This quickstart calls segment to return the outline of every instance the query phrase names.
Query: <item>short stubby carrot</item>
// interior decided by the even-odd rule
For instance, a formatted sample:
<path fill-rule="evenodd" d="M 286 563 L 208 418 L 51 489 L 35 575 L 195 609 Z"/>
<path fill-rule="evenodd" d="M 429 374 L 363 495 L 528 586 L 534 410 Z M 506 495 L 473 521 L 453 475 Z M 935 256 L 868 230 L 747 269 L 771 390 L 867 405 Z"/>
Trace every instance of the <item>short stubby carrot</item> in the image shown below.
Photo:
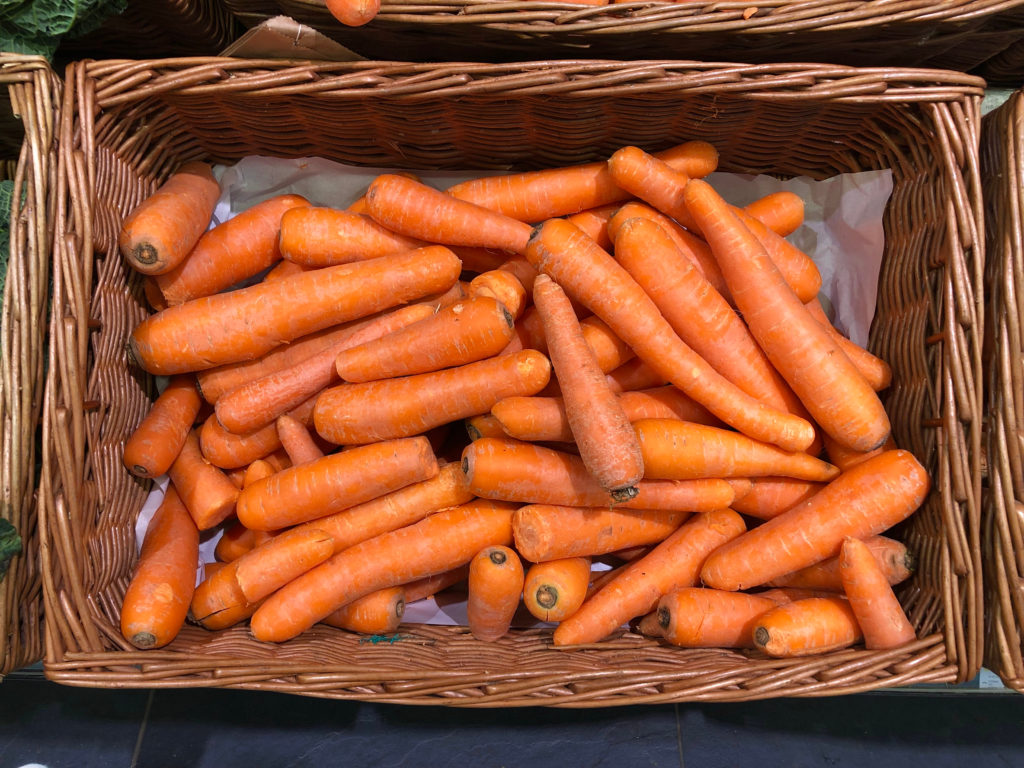
<path fill-rule="evenodd" d="M 523 603 L 532 616 L 542 621 L 559 622 L 569 617 L 579 609 L 587 595 L 591 574 L 591 562 L 589 557 L 570 557 L 531 564 L 527 570 L 523 586 Z"/>
<path fill-rule="evenodd" d="M 861 538 L 881 533 L 908 517 L 923 503 L 930 487 L 929 475 L 911 453 L 901 450 L 885 452 L 842 474 L 805 502 L 758 526 L 712 555 L 702 570 L 702 579 L 707 586 L 732 591 L 749 589 L 838 554 L 843 541 L 847 536 Z"/>
<path fill-rule="evenodd" d="M 269 642 L 282 642 L 294 637 L 343 606 L 371 592 L 449 570 L 467 563 L 483 548 L 493 545 L 509 545 L 512 539 L 511 520 L 514 505 L 479 500 L 436 513 L 417 523 L 380 535 L 337 553 L 332 558 L 296 579 L 268 598 L 251 618 L 251 632 L 256 639 Z"/>
<path fill-rule="evenodd" d="M 163 647 L 174 639 L 184 624 L 194 589 L 199 559 L 199 535 L 197 527 L 172 486 L 168 487 L 161 503 L 148 525 L 137 563 L 123 601 L 120 620 L 121 634 L 134 646 L 142 649 Z"/>
<path fill-rule="evenodd" d="M 546 386 L 550 378 L 550 363 L 544 355 L 534 350 L 523 350 L 514 354 L 495 357 L 444 370 L 398 378 L 355 384 L 344 384 L 327 389 L 319 396 L 314 412 L 314 421 L 317 432 L 328 441 L 341 445 L 362 444 L 420 434 L 436 426 L 488 412 L 498 401 L 510 396 L 535 394 Z"/>
<path fill-rule="evenodd" d="M 781 190 L 766 195 L 745 206 L 743 210 L 780 236 L 785 237 L 795 231 L 803 224 L 805 207 L 802 198 L 798 195 L 787 190 Z"/>
<path fill-rule="evenodd" d="M 524 582 L 524 569 L 518 554 L 506 545 L 489 545 L 479 552 L 470 560 L 468 574 L 467 625 L 472 635 L 478 640 L 492 642 L 507 634 L 513 617 L 522 597 Z"/>
<path fill-rule="evenodd" d="M 487 297 L 494 299 L 504 306 L 515 322 L 525 310 L 529 300 L 529 295 L 519 279 L 511 271 L 500 269 L 493 269 L 477 275 L 470 282 L 467 290 L 470 298 Z"/>
<path fill-rule="evenodd" d="M 438 471 L 437 461 L 426 438 L 419 436 L 351 448 L 302 465 L 291 467 L 243 489 L 239 494 L 236 511 L 239 521 L 249 528 L 260 530 L 273 530 L 323 517 L 381 496 L 413 483 L 433 477 Z"/>
<path fill-rule="evenodd" d="M 860 640 L 862 633 L 849 602 L 842 597 L 815 597 L 799 600 L 778 606 L 767 612 L 756 620 L 754 628 L 754 640 L 756 647 L 773 657 L 785 658 L 819 654 L 848 647 Z"/>
<path fill-rule="evenodd" d="M 899 647 L 916 639 L 916 633 L 894 593 L 887 575 L 878 565 L 875 555 L 864 541 L 848 537 L 842 545 L 839 561 L 839 573 L 843 589 L 864 636 L 865 647 L 869 650 L 881 650 Z"/>
<path fill-rule="evenodd" d="M 146 478 L 154 478 L 166 473 L 176 457 L 195 421 L 201 405 L 201 399 L 196 387 L 194 377 L 180 375 L 172 378 L 165 389 L 156 399 L 147 415 L 126 441 L 123 453 L 124 466 L 134 475 Z"/>
<path fill-rule="evenodd" d="M 208 164 L 193 160 L 181 166 L 152 194 L 132 210 L 123 223 L 119 236 L 119 249 L 129 264 L 138 271 L 150 275 L 159 274 L 173 269 L 185 259 L 208 226 L 220 193 L 219 186 Z"/>
<path fill-rule="evenodd" d="M 193 431 L 188 434 L 178 456 L 167 472 L 182 501 L 192 516 L 195 523 L 201 531 L 212 528 L 228 518 L 234 511 L 239 491 L 221 470 L 206 461 L 201 454 L 197 433 Z"/>
<path fill-rule="evenodd" d="M 760 617 L 777 606 L 776 602 L 769 599 L 744 593 L 723 591 L 703 588 L 687 587 L 667 593 L 659 599 L 656 614 L 662 635 L 668 642 L 681 647 L 706 648 L 754 648 L 754 627 Z"/>
<path fill-rule="evenodd" d="M 763 520 L 767 520 L 777 516 L 810 498 L 824 487 L 824 483 L 806 481 L 785 477 L 759 477 L 751 479 L 752 488 L 742 497 L 738 496 L 730 507 L 743 514 Z"/>
<path fill-rule="evenodd" d="M 329 534 L 316 529 L 308 530 L 291 529 L 283 532 L 254 548 L 234 561 L 235 577 L 244 596 L 251 603 L 257 602 L 303 573 L 334 555 L 333 541 Z"/>
<path fill-rule="evenodd" d="M 147 372 L 164 375 L 205 369 L 259 357 L 279 345 L 329 327 L 445 290 L 457 280 L 462 264 L 451 251 L 440 246 L 430 246 L 392 256 L 326 268 L 191 301 L 150 316 L 133 330 L 129 344 L 131 355 Z"/>
<path fill-rule="evenodd" d="M 323 619 L 321 623 L 352 632 L 377 635 L 395 632 L 401 623 L 407 601 L 404 586 L 392 586 L 370 593 L 343 606 Z"/>
<path fill-rule="evenodd" d="M 875 560 L 877 566 L 889 585 L 896 585 L 910 577 L 915 570 L 915 558 L 903 542 L 881 535 L 876 535 L 857 540 L 866 547 Z M 840 556 L 838 555 L 766 582 L 769 587 L 789 587 L 822 591 L 843 592 L 843 585 L 840 576 Z"/>
<path fill-rule="evenodd" d="M 420 240 L 399 235 L 380 225 L 368 216 L 325 207 L 307 206 L 286 211 L 280 220 L 279 235 L 280 254 L 284 259 L 309 267 L 322 267 L 386 256 L 422 247 L 425 243 Z"/>

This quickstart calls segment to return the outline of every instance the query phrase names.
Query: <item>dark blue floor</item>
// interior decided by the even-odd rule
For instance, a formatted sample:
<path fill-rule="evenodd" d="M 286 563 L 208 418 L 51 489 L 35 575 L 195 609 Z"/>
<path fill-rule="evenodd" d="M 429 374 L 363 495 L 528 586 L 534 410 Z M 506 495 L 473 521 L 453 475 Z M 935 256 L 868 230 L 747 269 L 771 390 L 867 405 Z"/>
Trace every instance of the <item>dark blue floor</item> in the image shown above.
<path fill-rule="evenodd" d="M 172 768 L 220 768 L 270 766 L 414 766 L 475 768 L 676 767 L 756 766 L 760 768 L 871 766 L 942 768 L 957 766 L 1024 766 L 1024 696 L 1005 693 L 897 692 L 812 700 L 784 699 L 750 703 L 608 708 L 595 710 L 514 709 L 510 710 L 461 710 L 343 702 L 277 694 L 212 689 L 144 691 L 89 690 L 58 686 L 33 673 L 17 673 L 0 682 L 0 768 L 37 764 L 51 768 Z"/>

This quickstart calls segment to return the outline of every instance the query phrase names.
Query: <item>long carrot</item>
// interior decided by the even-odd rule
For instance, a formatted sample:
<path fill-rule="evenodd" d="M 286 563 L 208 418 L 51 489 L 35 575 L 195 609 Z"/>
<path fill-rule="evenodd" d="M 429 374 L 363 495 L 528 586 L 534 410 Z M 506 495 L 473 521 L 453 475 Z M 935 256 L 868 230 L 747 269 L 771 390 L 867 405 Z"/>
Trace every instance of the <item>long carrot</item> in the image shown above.
<path fill-rule="evenodd" d="M 889 585 L 896 585 L 910 577 L 915 569 L 915 559 L 904 543 L 881 535 L 876 535 L 857 540 L 865 546 L 876 561 L 876 565 Z M 834 556 L 817 563 L 769 581 L 766 586 L 777 587 L 789 587 L 822 591 L 843 592 L 843 585 L 840 576 L 841 556 Z"/>
<path fill-rule="evenodd" d="M 759 519 L 766 520 L 777 516 L 810 498 L 824 487 L 823 483 L 812 482 L 783 477 L 759 477 L 751 479 L 752 487 L 748 493 L 736 499 L 731 506 L 734 510 Z"/>
<path fill-rule="evenodd" d="M 399 378 L 355 384 L 344 384 L 327 389 L 319 396 L 314 413 L 315 426 L 319 434 L 329 441 L 341 445 L 354 445 L 420 434 L 436 426 L 487 412 L 502 398 L 518 395 L 531 395 L 540 391 L 550 380 L 550 363 L 545 356 L 534 350 L 524 350 L 515 354 L 500 356 L 444 370 Z"/>
<path fill-rule="evenodd" d="M 174 376 L 164 390 L 156 399 L 147 415 L 127 440 L 123 452 L 123 463 L 130 472 L 139 477 L 152 478 L 165 474 L 176 457 L 199 412 L 201 401 L 193 376 Z"/>
<path fill-rule="evenodd" d="M 470 560 L 468 574 L 467 625 L 472 635 L 478 640 L 492 642 L 507 634 L 513 617 L 522 597 L 524 581 L 524 570 L 521 560 L 514 550 L 504 545 L 489 545 L 479 552 Z"/>
<path fill-rule="evenodd" d="M 843 352 L 876 392 L 886 389 L 891 384 L 892 376 L 891 367 L 884 361 L 851 341 L 833 326 L 820 303 L 820 299 L 816 297 L 804 304 L 807 310 L 825 329 L 836 344 Z"/>
<path fill-rule="evenodd" d="M 160 505 L 148 525 L 137 563 L 122 604 L 120 627 L 123 636 L 137 648 L 160 648 L 172 642 L 184 624 L 194 589 L 199 557 L 199 537 L 198 530 L 188 511 L 180 500 L 173 486 L 169 486 Z"/>
<path fill-rule="evenodd" d="M 234 561 L 235 577 L 246 600 L 251 603 L 257 602 L 303 573 L 334 555 L 334 542 L 324 531 L 291 529 L 275 536 Z"/>
<path fill-rule="evenodd" d="M 316 460 L 324 456 L 324 452 L 313 438 L 306 426 L 302 422 L 287 414 L 283 414 L 275 421 L 275 427 L 282 446 L 287 453 L 293 466 Z"/>
<path fill-rule="evenodd" d="M 566 221 L 556 219 L 545 222 L 530 239 L 526 255 L 540 270 L 555 279 L 563 289 L 597 315 L 650 366 L 723 421 L 751 437 L 794 451 L 805 450 L 814 439 L 814 428 L 803 419 L 771 408 L 747 395 L 724 378 L 679 338 L 644 291 L 613 258 Z"/>
<path fill-rule="evenodd" d="M 426 437 L 413 437 L 400 440 L 388 441 L 348 449 L 299 466 L 293 466 L 242 490 L 239 494 L 236 511 L 239 520 L 247 527 L 259 530 L 272 530 L 320 518 L 384 495 L 410 484 L 432 477 L 438 473 L 437 463 Z"/>
<path fill-rule="evenodd" d="M 629 619 L 650 612 L 663 594 L 697 584 L 702 564 L 709 553 L 743 533 L 745 526 L 741 516 L 730 510 L 724 509 L 698 515 L 684 524 L 645 556 L 625 567 L 622 573 L 583 603 L 579 610 L 558 625 L 553 634 L 553 642 L 557 646 L 593 643 L 604 638 Z"/>
<path fill-rule="evenodd" d="M 487 297 L 494 299 L 504 306 L 515 322 L 526 309 L 529 297 L 520 280 L 510 271 L 499 269 L 493 269 L 477 275 L 469 283 L 467 291 L 470 298 Z"/>
<path fill-rule="evenodd" d="M 686 186 L 684 196 L 687 206 L 698 221 L 719 261 L 736 303 L 752 333 L 771 361 L 794 390 L 821 428 L 839 442 L 857 450 L 868 451 L 882 444 L 889 435 L 890 424 L 882 403 L 865 379 L 838 349 L 825 330 L 807 311 L 800 299 L 790 290 L 762 247 L 711 187 L 696 179 Z"/>
<path fill-rule="evenodd" d="M 928 475 L 914 457 L 904 450 L 885 452 L 842 474 L 807 501 L 760 525 L 711 556 L 702 571 L 702 579 L 707 586 L 732 591 L 748 589 L 838 554 L 843 540 L 848 536 L 862 538 L 880 533 L 906 518 L 921 505 L 930 487 Z"/>
<path fill-rule="evenodd" d="M 330 208 L 309 206 L 286 211 L 280 220 L 279 235 L 280 254 L 284 259 L 309 267 L 322 267 L 386 256 L 414 249 L 426 245 L 422 241 L 397 234 L 380 225 L 368 216 Z"/>
<path fill-rule="evenodd" d="M 136 207 L 125 220 L 119 235 L 119 245 L 121 252 L 130 265 L 139 272 L 154 275 L 171 270 L 186 258 L 209 224 L 220 190 L 209 165 L 198 160 L 183 164 L 152 194 Z"/>
<path fill-rule="evenodd" d="M 799 600 L 776 607 L 764 614 L 755 622 L 754 633 L 755 645 L 769 655 L 775 657 L 797 657 L 824 653 L 853 645 L 861 638 L 862 633 L 848 600 L 840 597 L 818 597 Z"/>
<path fill-rule="evenodd" d="M 321 269 L 273 282 L 191 301 L 150 316 L 134 329 L 129 340 L 133 358 L 149 373 L 170 374 L 211 368 L 223 364 L 256 358 L 280 344 L 346 321 L 357 319 L 449 288 L 458 277 L 461 264 L 452 252 L 440 246 L 431 246 L 392 256 Z"/>
<path fill-rule="evenodd" d="M 758 619 L 777 605 L 773 600 L 744 593 L 687 587 L 669 593 L 659 598 L 656 616 L 664 637 L 668 642 L 681 647 L 710 648 L 754 648 L 754 628 Z"/>
<path fill-rule="evenodd" d="M 575 613 L 586 598 L 591 575 L 591 563 L 589 557 L 571 557 L 531 564 L 527 571 L 523 587 L 523 602 L 528 611 L 536 618 L 543 621 L 560 622 Z"/>
<path fill-rule="evenodd" d="M 178 456 L 168 471 L 168 476 L 174 485 L 181 500 L 187 508 L 199 530 L 203 531 L 212 528 L 230 516 L 234 510 L 239 491 L 220 469 L 206 462 L 201 453 L 197 434 L 193 431 L 188 434 Z"/>
<path fill-rule="evenodd" d="M 469 562 L 476 553 L 487 546 L 511 543 L 511 525 L 512 505 L 483 501 L 477 501 L 436 513 L 417 523 L 370 539 L 340 552 L 324 563 L 299 577 L 268 598 L 252 617 L 251 630 L 255 638 L 263 641 L 280 642 L 293 638 L 342 606 L 376 590 L 406 583 L 425 576 L 446 571 Z"/>
<path fill-rule="evenodd" d="M 898 647 L 916 639 L 916 633 L 894 593 L 888 576 L 879 566 L 874 553 L 864 541 L 847 537 L 842 546 L 839 561 L 839 573 L 843 589 L 864 636 L 865 647 L 869 650 L 878 650 Z"/>
<path fill-rule="evenodd" d="M 391 586 L 368 594 L 338 609 L 323 619 L 322 623 L 349 631 L 365 634 L 377 635 L 395 632 L 401 624 L 407 599 L 404 588 L 400 586 Z"/>

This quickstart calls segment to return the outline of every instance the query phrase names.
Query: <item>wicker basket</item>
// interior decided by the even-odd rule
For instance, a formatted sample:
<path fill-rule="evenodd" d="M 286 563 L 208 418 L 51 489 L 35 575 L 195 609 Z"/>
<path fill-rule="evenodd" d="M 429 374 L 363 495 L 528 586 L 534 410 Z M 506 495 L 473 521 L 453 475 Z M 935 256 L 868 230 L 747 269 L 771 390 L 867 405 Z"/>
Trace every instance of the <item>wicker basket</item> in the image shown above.
<path fill-rule="evenodd" d="M 252 28 L 268 18 L 281 15 L 281 9 L 274 0 L 256 0 L 250 3 L 243 0 L 223 0 L 224 5 L 245 27 Z"/>
<path fill-rule="evenodd" d="M 39 455 L 38 434 L 43 399 L 52 225 L 56 209 L 57 149 L 56 145 L 60 83 L 44 58 L 0 53 L 0 83 L 7 98 L 0 98 L 0 120 L 4 120 L 4 139 L 2 143 L 3 177 L 14 180 L 16 193 L 10 213 L 10 250 L 0 323 L 0 346 L 4 349 L 0 366 L 0 412 L 2 428 L 2 449 L 0 453 L 0 515 L 15 525 L 23 540 L 22 554 L 14 558 L 0 586 L 0 676 L 43 658 L 42 587 L 36 493 Z M 14 132 L 7 121 L 12 117 L 17 121 Z"/>
<path fill-rule="evenodd" d="M 913 683 L 965 681 L 979 669 L 981 649 L 980 497 L 980 286 L 983 257 L 977 150 L 983 82 L 967 75 L 933 71 L 856 70 L 833 66 L 695 64 L 688 62 L 535 62 L 524 64 L 331 64 L 211 59 L 188 62 L 85 62 L 71 68 L 60 144 L 68 186 L 55 252 L 55 343 L 47 393 L 44 510 L 48 678 L 67 684 L 98 687 L 223 686 L 412 704 L 588 707 L 653 702 L 831 695 Z M 800 660 L 771 660 L 749 652 L 676 650 L 627 632 L 587 648 L 555 649 L 548 630 L 521 630 L 495 643 L 479 643 L 462 627 L 407 625 L 396 643 L 367 643 L 366 638 L 320 626 L 283 645 L 258 644 L 243 625 L 216 634 L 188 625 L 170 647 L 152 652 L 133 651 L 118 635 L 119 606 L 135 559 L 133 523 L 148 489 L 123 471 L 119 459 L 124 439 L 147 411 L 150 385 L 125 361 L 125 337 L 145 313 L 138 285 L 116 253 L 116 232 L 126 212 L 182 160 L 199 157 L 226 163 L 253 153 L 286 157 L 317 155 L 348 163 L 424 169 L 527 168 L 595 160 L 630 142 L 654 150 L 688 138 L 709 139 L 720 148 L 723 170 L 814 176 L 892 167 L 895 188 L 885 218 L 887 241 L 871 347 L 892 364 L 896 377 L 887 397 L 897 441 L 920 457 L 936 481 L 927 502 L 900 532 L 920 556 L 920 569 L 899 591 L 921 640 L 891 653 L 851 650 Z"/>

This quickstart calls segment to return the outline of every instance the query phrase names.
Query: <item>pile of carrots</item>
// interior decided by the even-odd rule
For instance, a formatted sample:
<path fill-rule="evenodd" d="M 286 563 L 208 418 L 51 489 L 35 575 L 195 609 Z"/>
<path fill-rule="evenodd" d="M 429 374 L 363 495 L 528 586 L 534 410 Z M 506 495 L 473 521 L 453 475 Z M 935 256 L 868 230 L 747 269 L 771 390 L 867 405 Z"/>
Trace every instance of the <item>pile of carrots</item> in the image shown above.
<path fill-rule="evenodd" d="M 878 392 L 890 384 L 889 366 L 840 335 L 817 303 L 821 279 L 814 262 L 785 239 L 804 220 L 801 200 L 782 192 L 737 209 L 702 179 L 718 166 L 715 147 L 695 140 L 656 154 L 625 146 L 603 162 L 466 181 L 441 192 L 406 174 L 381 174 L 347 210 L 316 207 L 295 194 L 271 198 L 208 230 L 219 188 L 208 165 L 185 164 L 125 221 L 119 246 L 144 279 L 153 313 L 131 332 L 129 354 L 142 370 L 170 380 L 124 448 L 124 466 L 140 478 L 170 477 L 167 493 L 150 523 L 123 606 L 122 633 L 137 648 L 162 647 L 190 620 L 212 630 L 246 622 L 257 641 L 284 642 L 321 623 L 364 634 L 396 631 L 406 605 L 460 584 L 465 589 L 469 632 L 487 642 L 506 636 L 519 609 L 554 625 L 554 646 L 595 644 L 625 626 L 678 646 L 754 648 L 776 657 L 815 654 L 863 642 L 869 649 L 901 646 L 916 636 L 892 590 L 914 567 L 905 545 L 883 534 L 915 512 L 929 492 L 929 477 L 915 457 L 895 446 Z M 196 585 L 199 536 L 219 530 L 216 557 Z"/>

